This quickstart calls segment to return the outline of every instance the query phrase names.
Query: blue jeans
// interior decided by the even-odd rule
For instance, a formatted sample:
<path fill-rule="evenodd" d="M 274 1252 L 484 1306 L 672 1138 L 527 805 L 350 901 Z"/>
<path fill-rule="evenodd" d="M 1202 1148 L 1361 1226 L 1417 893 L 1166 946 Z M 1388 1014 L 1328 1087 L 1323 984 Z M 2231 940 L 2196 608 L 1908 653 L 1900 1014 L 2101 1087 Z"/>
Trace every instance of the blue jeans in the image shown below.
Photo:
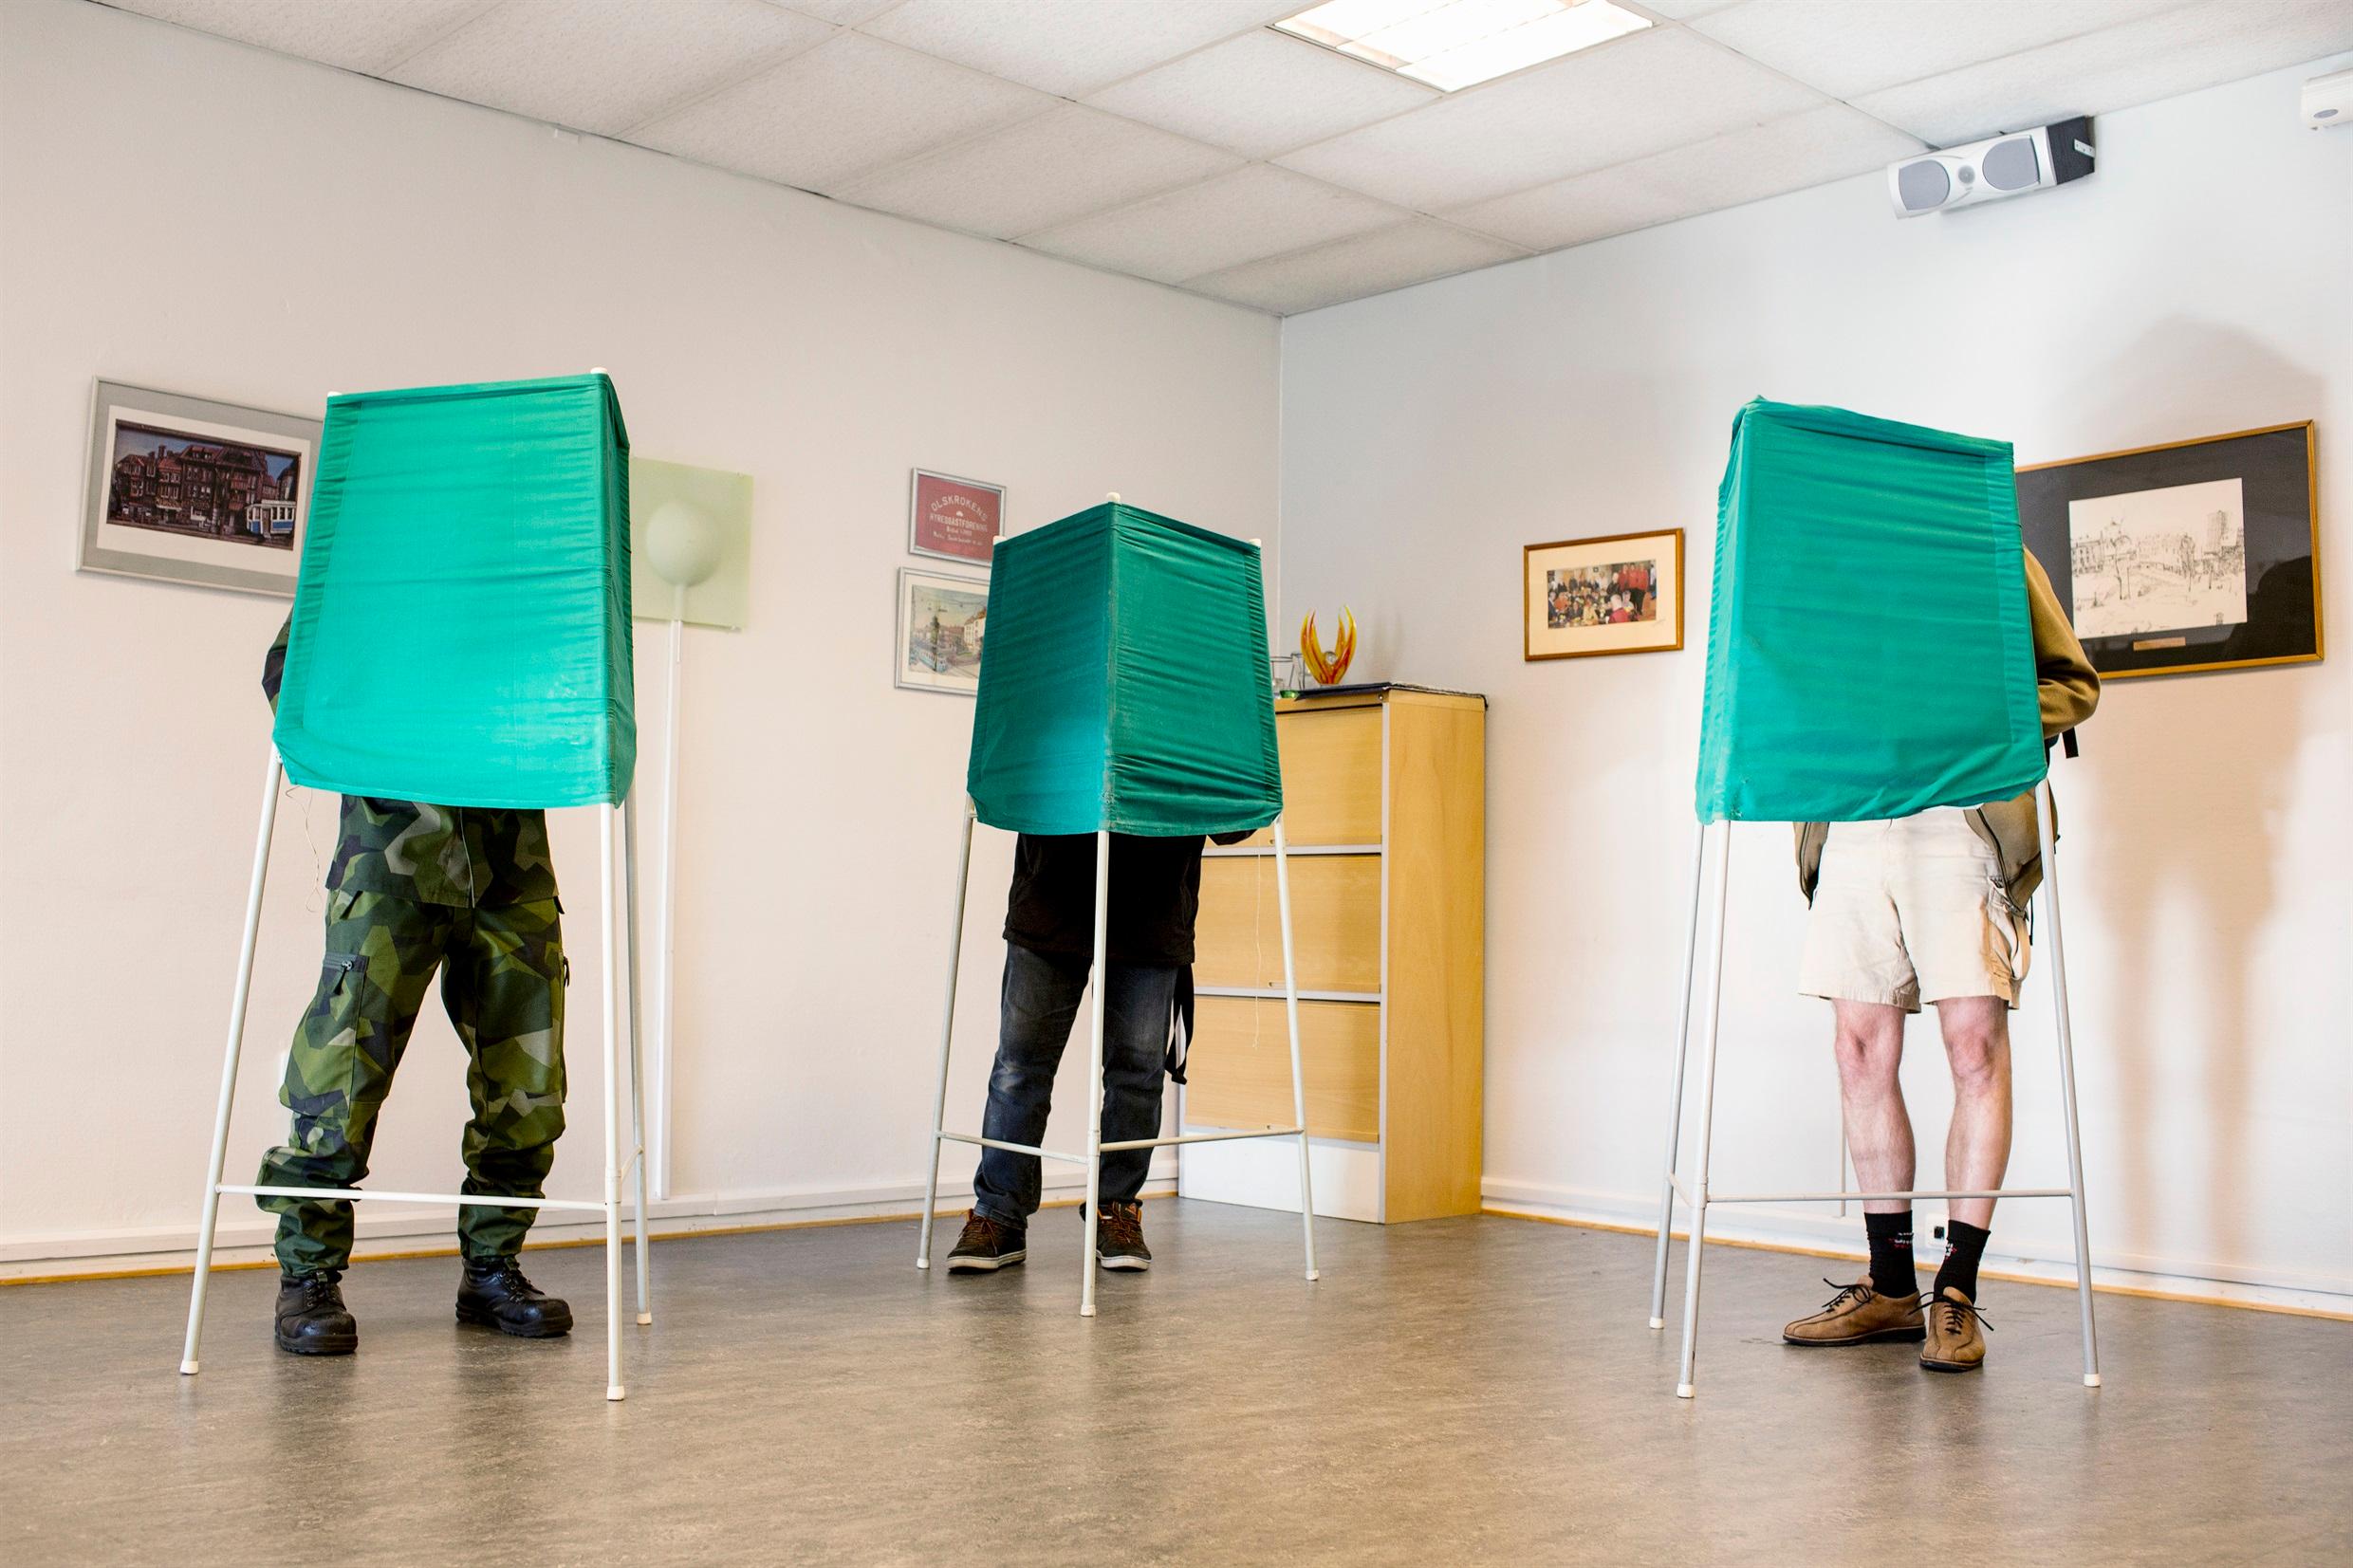
<path fill-rule="evenodd" d="M 990 1080 L 983 1136 L 1038 1146 L 1047 1128 L 1055 1072 L 1075 1022 L 1091 959 L 1041 953 L 1009 942 L 1002 992 L 1000 1042 Z M 1178 974 L 1176 966 L 1109 964 L 1104 997 L 1104 1101 L 1100 1127 L 1105 1142 L 1155 1137 L 1160 1125 L 1166 1050 Z M 975 1211 L 1000 1223 L 1020 1228 L 1041 1205 L 1041 1162 L 1037 1156 L 984 1148 L 975 1182 Z M 1101 1195 L 1105 1204 L 1136 1200 L 1148 1174 L 1151 1149 L 1106 1152 L 1102 1160 Z"/>

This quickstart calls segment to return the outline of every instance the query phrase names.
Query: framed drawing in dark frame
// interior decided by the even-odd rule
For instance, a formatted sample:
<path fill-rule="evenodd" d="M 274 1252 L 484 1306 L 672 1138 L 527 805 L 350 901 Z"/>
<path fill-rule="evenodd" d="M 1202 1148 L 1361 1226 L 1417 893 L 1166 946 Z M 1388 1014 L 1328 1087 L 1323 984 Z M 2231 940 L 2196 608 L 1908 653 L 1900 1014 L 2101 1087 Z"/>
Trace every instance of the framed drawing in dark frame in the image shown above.
<path fill-rule="evenodd" d="M 2024 542 L 2042 563 L 2095 668 L 2107 679 L 2318 661 L 2324 647 L 2318 556 L 2318 493 L 2313 424 L 2308 421 L 2020 468 L 2015 477 Z"/>

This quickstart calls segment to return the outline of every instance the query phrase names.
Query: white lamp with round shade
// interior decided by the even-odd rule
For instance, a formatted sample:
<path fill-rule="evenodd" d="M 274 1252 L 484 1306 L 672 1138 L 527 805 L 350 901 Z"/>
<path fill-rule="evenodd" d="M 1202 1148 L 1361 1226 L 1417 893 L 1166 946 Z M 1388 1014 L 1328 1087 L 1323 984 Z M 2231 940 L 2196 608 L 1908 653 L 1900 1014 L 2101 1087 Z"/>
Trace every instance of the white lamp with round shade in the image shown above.
<path fill-rule="evenodd" d="M 660 942 L 656 953 L 655 1017 L 650 1041 L 648 1171 L 658 1199 L 671 1195 L 671 1109 L 675 1066 L 677 821 L 681 794 L 680 778 L 682 673 L 687 625 L 739 631 L 747 622 L 751 480 L 745 475 L 635 457 L 631 458 L 632 604 L 638 617 L 668 622 L 667 696 L 662 742 L 659 877 L 658 888 Z"/>

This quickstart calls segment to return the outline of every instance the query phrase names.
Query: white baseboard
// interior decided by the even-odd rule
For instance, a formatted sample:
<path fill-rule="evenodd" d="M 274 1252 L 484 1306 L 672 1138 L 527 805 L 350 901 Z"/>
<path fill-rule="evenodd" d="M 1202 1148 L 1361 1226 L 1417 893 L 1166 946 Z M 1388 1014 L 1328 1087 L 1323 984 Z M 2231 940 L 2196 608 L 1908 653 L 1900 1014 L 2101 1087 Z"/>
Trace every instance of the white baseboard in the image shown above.
<path fill-rule="evenodd" d="M 2353 1277 L 2320 1270 L 2258 1274 L 2233 1265 L 2100 1250 L 2095 1244 L 2094 1286 L 2170 1298 L 2233 1302 L 2353 1316 Z M 1492 1212 L 1637 1229 L 1656 1236 L 1659 1194 L 1634 1195 L 1491 1177 L 1482 1180 L 1483 1207 Z M 1745 1205 L 1710 1208 L 1710 1238 L 1863 1258 L 1860 1219 Z M 2005 1253 L 1990 1248 L 1984 1260 L 1989 1270 L 2038 1279 L 2072 1282 L 2076 1275 L 2072 1259 Z M 1677 1200 L 1678 1237 L 1690 1211 Z"/>
<path fill-rule="evenodd" d="M 676 1197 L 649 1204 L 649 1227 L 656 1236 L 675 1236 L 748 1227 L 910 1217 L 920 1213 L 924 1188 L 920 1181 L 856 1189 L 801 1189 Z M 0 1238 L 0 1281 L 68 1274 L 76 1276 L 148 1272 L 193 1268 L 197 1227 L 189 1225 Z M 422 1206 L 361 1205 L 356 1221 L 355 1259 L 454 1245 L 452 1209 Z M 213 1252 L 216 1265 L 269 1262 L 276 1220 L 248 1208 L 232 1221 L 232 1207 L 243 1208 L 247 1199 L 226 1199 Z M 602 1238 L 602 1218 L 575 1211 L 549 1210 L 530 1230 L 532 1245 Z M 1048 1200 L 1084 1195 L 1084 1172 L 1048 1169 L 1043 1183 Z M 942 1208 L 967 1207 L 973 1199 L 969 1184 L 943 1185 L 939 1196 Z M 1174 1171 L 1146 1182 L 1147 1197 L 1175 1193 Z"/>

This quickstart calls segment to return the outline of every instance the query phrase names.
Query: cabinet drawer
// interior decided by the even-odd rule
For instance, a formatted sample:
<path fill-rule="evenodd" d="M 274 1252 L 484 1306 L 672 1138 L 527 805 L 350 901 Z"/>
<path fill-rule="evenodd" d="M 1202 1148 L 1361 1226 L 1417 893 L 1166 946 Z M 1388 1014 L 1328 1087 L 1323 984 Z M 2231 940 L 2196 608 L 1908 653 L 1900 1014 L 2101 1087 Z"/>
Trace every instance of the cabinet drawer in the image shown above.
<path fill-rule="evenodd" d="M 1381 838 L 1381 710 L 1376 706 L 1330 710 L 1278 713 L 1276 727 L 1284 788 L 1286 836 L 1293 845 L 1373 844 Z M 1269 845 L 1271 833 L 1263 829 L 1247 842 Z"/>
<path fill-rule="evenodd" d="M 1184 1104 L 1187 1122 L 1215 1129 L 1291 1125 L 1294 1112 L 1284 1004 L 1280 1000 L 1202 997 L 1198 1001 Z M 1300 1005 L 1301 1044 L 1309 1132 L 1316 1136 L 1373 1143 L 1379 1136 L 1379 1006 L 1370 1004 L 1304 1003 Z"/>
<path fill-rule="evenodd" d="M 1380 857 L 1366 855 L 1289 858 L 1299 988 L 1375 993 L 1380 986 Z M 1279 987 L 1284 981 L 1276 869 L 1272 856 L 1211 858 L 1204 861 L 1196 940 L 1195 982 L 1204 987 Z"/>

